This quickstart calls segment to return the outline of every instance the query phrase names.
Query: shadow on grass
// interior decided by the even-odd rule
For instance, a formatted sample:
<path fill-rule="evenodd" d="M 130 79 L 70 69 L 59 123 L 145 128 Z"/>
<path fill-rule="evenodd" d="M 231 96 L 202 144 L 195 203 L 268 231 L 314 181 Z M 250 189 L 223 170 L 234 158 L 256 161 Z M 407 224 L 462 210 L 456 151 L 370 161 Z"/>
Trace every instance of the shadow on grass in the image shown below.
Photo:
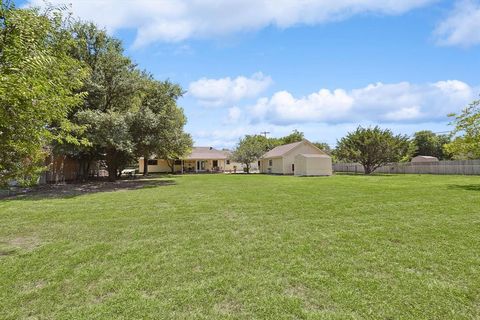
<path fill-rule="evenodd" d="M 375 172 L 368 175 L 367 175 L 362 172 L 355 173 L 353 172 L 334 172 L 334 175 L 345 176 L 354 176 L 373 177 L 377 177 L 381 176 L 388 177 L 392 177 L 400 175 L 400 174 L 379 173 Z"/>
<path fill-rule="evenodd" d="M 162 186 L 169 186 L 177 184 L 171 175 L 155 175 L 153 176 L 127 180 L 118 180 L 114 182 L 104 181 L 89 181 L 81 183 L 55 184 L 44 185 L 21 191 L 11 195 L 0 196 L 0 200 L 39 200 L 51 198 L 70 198 L 88 194 L 103 192 L 110 192 L 126 190 L 135 190 L 147 188 L 154 188 Z"/>
<path fill-rule="evenodd" d="M 480 193 L 480 184 L 469 184 L 467 185 L 449 185 L 448 188 L 451 189 L 461 189 L 471 191 L 479 191 Z"/>

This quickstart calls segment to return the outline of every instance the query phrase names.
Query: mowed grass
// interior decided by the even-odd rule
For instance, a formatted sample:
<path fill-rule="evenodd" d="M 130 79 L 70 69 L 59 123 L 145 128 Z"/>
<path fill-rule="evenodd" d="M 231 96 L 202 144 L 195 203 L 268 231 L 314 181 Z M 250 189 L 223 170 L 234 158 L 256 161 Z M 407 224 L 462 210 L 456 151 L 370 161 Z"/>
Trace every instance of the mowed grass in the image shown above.
<path fill-rule="evenodd" d="M 175 318 L 214 319 L 480 319 L 480 177 L 412 175 L 398 176 L 354 176 L 342 175 L 318 178 L 254 175 L 187 175 L 157 178 L 174 182 L 162 186 L 112 192 L 99 192 L 64 198 L 31 197 L 0 201 L 0 319 L 170 319 Z"/>

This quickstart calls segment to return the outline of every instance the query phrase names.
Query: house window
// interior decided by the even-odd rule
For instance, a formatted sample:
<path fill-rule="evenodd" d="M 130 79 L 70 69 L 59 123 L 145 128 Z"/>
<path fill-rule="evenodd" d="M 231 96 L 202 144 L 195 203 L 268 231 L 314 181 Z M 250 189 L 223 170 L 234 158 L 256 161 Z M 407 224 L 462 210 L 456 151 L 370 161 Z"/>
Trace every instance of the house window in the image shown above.
<path fill-rule="evenodd" d="M 272 166 L 273 164 L 273 160 L 270 159 L 268 163 L 269 163 L 269 166 Z"/>
<path fill-rule="evenodd" d="M 230 160 L 226 160 L 226 164 L 229 165 L 230 164 Z"/>
<path fill-rule="evenodd" d="M 175 160 L 174 164 L 177 165 L 181 165 L 182 163 L 182 161 L 178 159 L 176 160 Z"/>
<path fill-rule="evenodd" d="M 293 173 L 294 171 L 294 164 L 291 165 L 292 171 Z"/>
<path fill-rule="evenodd" d="M 158 160 L 156 159 L 149 159 L 148 161 L 148 165 L 158 165 Z"/>
<path fill-rule="evenodd" d="M 213 167 L 218 167 L 218 160 L 213 160 Z"/>

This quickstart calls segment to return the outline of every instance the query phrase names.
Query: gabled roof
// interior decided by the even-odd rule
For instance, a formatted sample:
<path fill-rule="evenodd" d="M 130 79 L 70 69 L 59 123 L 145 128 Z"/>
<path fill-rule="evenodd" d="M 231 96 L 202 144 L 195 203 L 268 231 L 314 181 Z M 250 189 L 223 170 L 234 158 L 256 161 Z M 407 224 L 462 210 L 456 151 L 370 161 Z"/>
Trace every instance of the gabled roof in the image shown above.
<path fill-rule="evenodd" d="M 330 158 L 330 156 L 323 154 L 300 154 L 297 156 L 301 156 L 307 158 Z"/>
<path fill-rule="evenodd" d="M 227 158 L 226 154 L 222 151 L 215 149 L 211 147 L 193 147 L 191 153 L 183 159 L 188 160 L 207 160 L 211 159 L 214 160 L 227 159 Z"/>
<path fill-rule="evenodd" d="M 309 141 L 305 139 L 304 140 L 297 142 L 292 143 L 279 146 L 269 151 L 262 156 L 262 158 L 276 158 L 285 156 L 288 153 L 293 150 L 297 147 L 302 144 L 306 144 L 311 146 L 319 151 L 320 154 L 327 155 L 325 152 L 319 149 Z"/>
<path fill-rule="evenodd" d="M 303 141 L 298 141 L 300 142 L 296 142 L 284 145 L 278 146 L 264 154 L 261 158 L 268 158 L 281 157 L 299 145 L 305 142 Z"/>

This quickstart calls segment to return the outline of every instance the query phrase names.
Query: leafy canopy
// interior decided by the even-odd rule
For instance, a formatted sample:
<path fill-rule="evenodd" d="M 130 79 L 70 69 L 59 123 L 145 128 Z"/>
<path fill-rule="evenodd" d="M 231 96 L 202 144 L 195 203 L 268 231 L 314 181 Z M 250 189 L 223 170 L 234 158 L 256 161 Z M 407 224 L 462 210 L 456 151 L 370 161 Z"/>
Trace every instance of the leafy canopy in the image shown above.
<path fill-rule="evenodd" d="M 18 9 L 0 0 L 0 186 L 13 179 L 25 184 L 33 183 L 43 167 L 43 160 L 45 156 L 45 147 L 51 140 L 65 140 L 77 145 L 79 141 L 70 134 L 75 127 L 67 118 L 69 111 L 82 102 L 84 95 L 81 89 L 83 80 L 87 77 L 88 72 L 83 63 L 75 59 L 68 54 L 74 43 L 68 28 L 68 21 L 64 19 L 61 10 L 52 10 L 42 13 L 33 9 Z"/>
<path fill-rule="evenodd" d="M 450 154 L 444 150 L 444 146 L 450 142 L 450 139 L 448 135 L 440 135 L 428 130 L 423 130 L 415 133 L 413 137 L 410 142 L 408 158 L 410 158 L 421 155 L 424 156 L 432 156 L 436 157 L 441 160 L 451 159 L 451 154 Z"/>
<path fill-rule="evenodd" d="M 258 160 L 265 152 L 269 150 L 270 145 L 268 139 L 263 136 L 259 135 L 247 135 L 240 140 L 233 154 L 233 159 L 238 162 L 245 164 L 248 173 L 249 172 L 251 163 Z"/>
<path fill-rule="evenodd" d="M 453 132 L 454 137 L 455 137 L 453 141 L 445 146 L 445 150 L 453 154 L 455 158 L 464 159 L 480 159 L 480 100 L 478 100 L 473 102 L 459 114 L 451 114 L 450 116 L 454 118 L 453 124 L 456 126 Z"/>
<path fill-rule="evenodd" d="M 378 168 L 386 164 L 399 161 L 406 153 L 408 146 L 408 138 L 403 135 L 394 135 L 391 130 L 387 129 L 383 130 L 377 126 L 373 128 L 364 128 L 359 126 L 355 131 L 348 134 L 338 142 L 336 150 L 336 156 L 341 160 L 356 162 L 360 163 L 364 168 L 365 174 L 369 174 L 373 172 Z"/>

